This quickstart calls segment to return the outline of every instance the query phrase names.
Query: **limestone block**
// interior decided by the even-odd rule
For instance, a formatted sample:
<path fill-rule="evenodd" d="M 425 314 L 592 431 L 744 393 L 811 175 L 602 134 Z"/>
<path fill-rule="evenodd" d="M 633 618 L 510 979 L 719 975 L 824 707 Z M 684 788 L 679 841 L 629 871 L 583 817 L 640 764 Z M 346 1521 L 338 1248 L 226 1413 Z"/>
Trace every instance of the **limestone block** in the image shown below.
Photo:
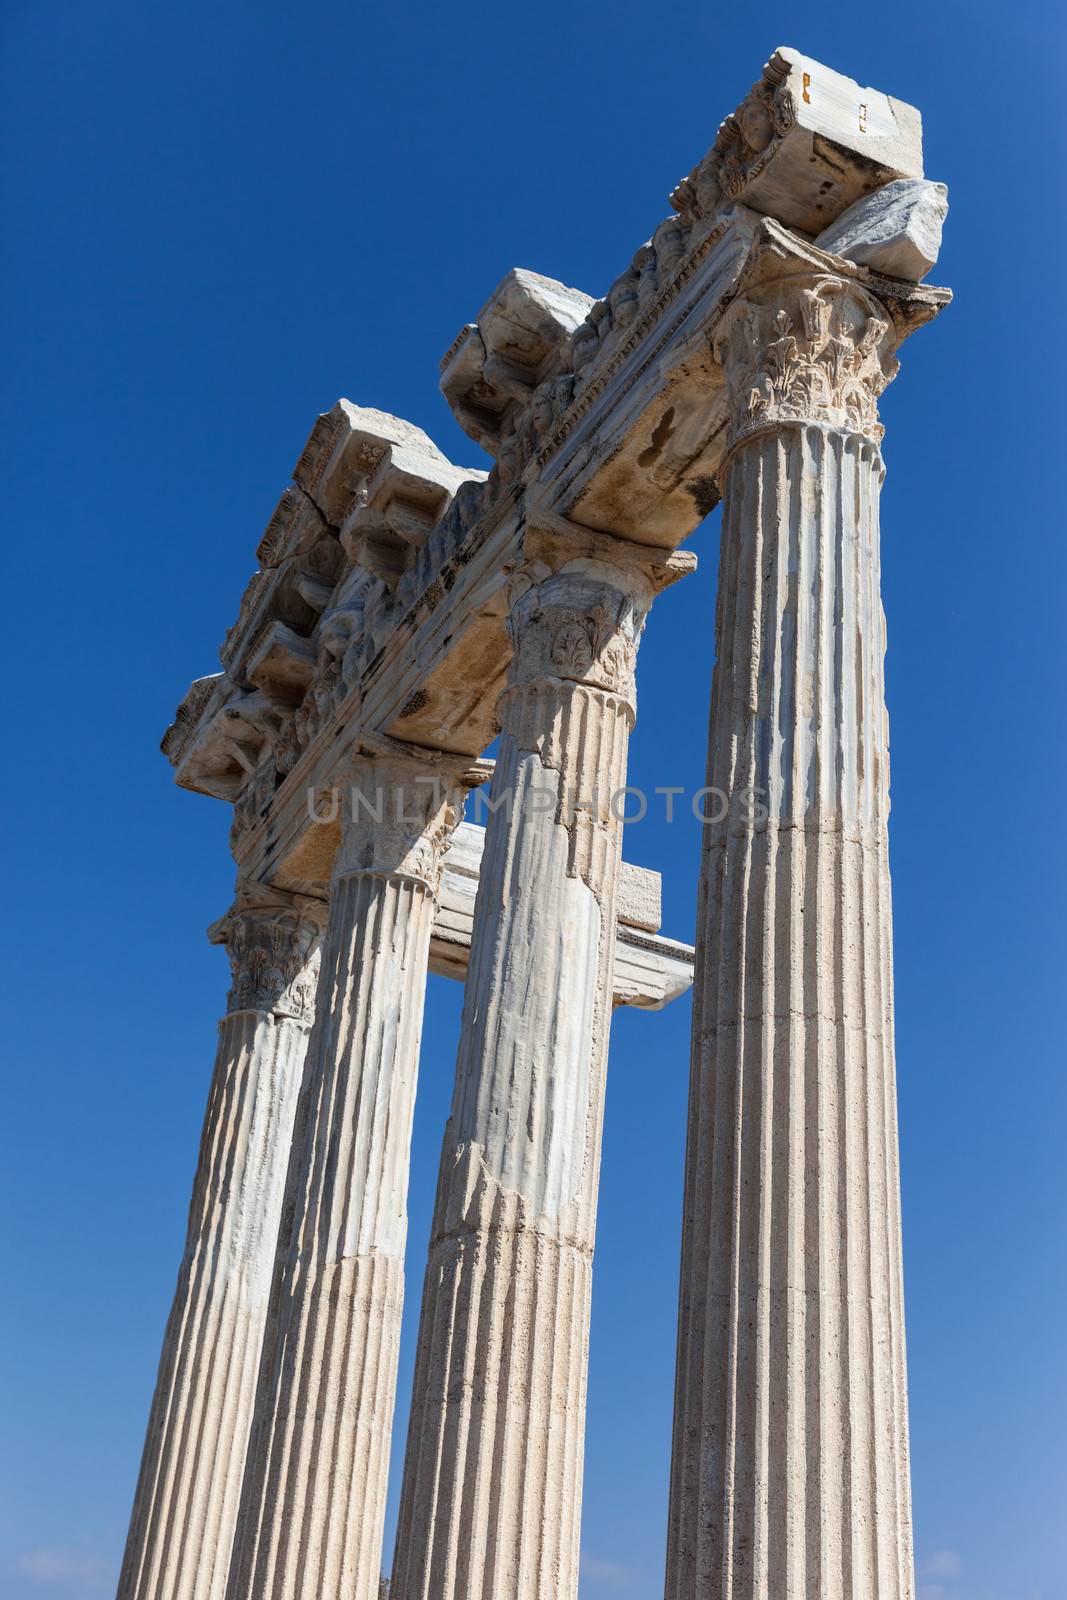
<path fill-rule="evenodd" d="M 653 870 L 640 867 L 624 861 L 620 866 L 617 888 L 617 913 L 619 921 L 631 927 L 656 934 L 662 923 L 661 875 Z"/>
<path fill-rule="evenodd" d="M 461 485 L 473 479 L 484 482 L 485 474 L 451 465 L 424 434 L 425 443 L 412 439 L 396 442 L 381 438 L 382 455 L 366 476 L 360 492 L 341 526 L 340 541 L 350 557 L 394 590 L 411 560 L 413 551 L 424 545 Z"/>
<path fill-rule="evenodd" d="M 645 934 L 620 922 L 617 929 L 614 960 L 613 1003 L 639 1009 L 658 1011 L 685 993 L 693 985 L 695 953 L 693 947 L 658 935 Z"/>
<path fill-rule="evenodd" d="M 613 1003 L 644 1009 L 660 1009 L 686 991 L 693 984 L 693 948 L 658 934 L 661 916 L 661 879 L 659 873 L 622 861 L 619 869 Z M 430 971 L 465 982 L 469 963 L 475 904 L 485 842 L 485 828 L 465 821 L 457 829 L 445 860 L 430 949 Z"/>
<path fill-rule="evenodd" d="M 224 688 L 215 704 L 200 719 L 179 757 L 170 756 L 176 767 L 176 780 L 180 786 L 231 802 L 236 802 L 259 763 L 262 749 L 280 735 L 287 714 L 259 692 L 244 693 L 223 678 Z"/>
<path fill-rule="evenodd" d="M 360 407 L 343 398 L 317 420 L 293 472 L 295 483 L 308 494 L 328 521 L 338 527 L 391 446 L 407 448 L 447 466 L 446 459 L 426 433 L 413 424 L 377 409 Z"/>
<path fill-rule="evenodd" d="M 328 529 L 307 552 L 286 556 L 275 566 L 262 568 L 253 574 L 242 597 L 236 621 L 228 631 L 219 652 L 222 663 L 236 683 L 246 681 L 245 658 L 265 627 L 277 619 L 302 636 L 309 636 L 328 602 L 340 572 L 342 552 L 334 533 Z"/>
<path fill-rule="evenodd" d="M 815 240 L 819 248 L 884 274 L 918 283 L 930 271 L 938 259 L 944 222 L 948 211 L 947 186 L 939 182 L 901 178 L 858 200 Z"/>
<path fill-rule="evenodd" d="M 309 552 L 326 531 L 326 524 L 321 513 L 307 494 L 291 483 L 283 492 L 267 526 L 256 552 L 261 567 L 276 567 L 284 558 Z"/>
<path fill-rule="evenodd" d="M 662 878 L 656 871 L 624 861 L 620 863 L 616 894 L 616 915 L 621 924 L 650 933 L 657 933 L 662 924 Z M 472 905 L 476 890 L 485 844 L 485 828 L 479 824 L 465 821 L 456 828 L 445 863 L 442 891 L 442 905 L 454 894 L 461 892 L 460 884 L 465 882 Z"/>
<path fill-rule="evenodd" d="M 237 687 L 277 687 L 276 700 L 294 709 L 302 697 L 294 693 L 298 682 L 306 692 L 316 672 L 313 650 L 294 645 L 294 639 L 310 640 L 345 574 L 345 556 L 393 590 L 461 487 L 486 476 L 451 465 L 423 430 L 401 419 L 341 400 L 317 421 L 295 470 L 296 481 L 282 496 L 257 551 L 262 564 L 246 588 L 236 620 L 219 654 Z M 333 683 L 316 700 L 316 716 L 327 698 L 333 703 Z M 274 626 L 284 625 L 286 647 L 278 648 Z M 309 732 L 306 716 L 296 729 L 301 738 Z M 226 770 L 226 793 L 232 794 L 231 771 Z M 269 633 L 273 642 L 264 655 L 264 640 Z M 283 771 L 293 764 L 289 749 Z"/>
<path fill-rule="evenodd" d="M 740 201 L 754 210 L 809 233 L 818 233 L 863 195 L 899 177 L 922 178 L 922 134 L 919 110 L 874 89 L 868 88 L 789 47 L 779 47 L 765 67 L 762 77 L 736 111 L 724 120 L 712 150 L 673 193 L 671 202 L 687 219 L 710 214 L 721 202 Z"/>
<path fill-rule="evenodd" d="M 176 769 L 196 735 L 201 719 L 209 704 L 226 681 L 223 674 L 218 673 L 194 680 L 176 710 L 174 722 L 167 727 L 161 742 L 161 750 Z"/>
<path fill-rule="evenodd" d="M 249 654 L 245 670 L 249 681 L 272 701 L 286 705 L 298 705 L 311 681 L 316 658 L 310 643 L 278 620 L 269 625 Z"/>
<path fill-rule="evenodd" d="M 517 268 L 509 272 L 479 313 L 477 320 L 488 355 L 512 362 L 528 372 L 539 369 L 547 356 L 556 350 L 563 335 L 571 333 L 585 319 L 593 300 L 581 291 L 526 269 Z"/>
<path fill-rule="evenodd" d="M 476 322 L 465 326 L 442 359 L 440 386 L 461 427 L 490 454 L 497 454 L 505 418 L 515 407 L 524 408 L 562 343 L 584 321 L 594 301 L 580 291 L 525 269 L 515 268 L 508 274 L 479 312 Z"/>
<path fill-rule="evenodd" d="M 411 551 L 423 545 L 460 487 L 471 480 L 483 481 L 486 474 L 453 466 L 421 428 L 389 414 L 340 399 L 331 411 L 319 417 L 294 471 L 297 488 L 340 533 L 346 554 L 393 589 L 411 561 Z"/>

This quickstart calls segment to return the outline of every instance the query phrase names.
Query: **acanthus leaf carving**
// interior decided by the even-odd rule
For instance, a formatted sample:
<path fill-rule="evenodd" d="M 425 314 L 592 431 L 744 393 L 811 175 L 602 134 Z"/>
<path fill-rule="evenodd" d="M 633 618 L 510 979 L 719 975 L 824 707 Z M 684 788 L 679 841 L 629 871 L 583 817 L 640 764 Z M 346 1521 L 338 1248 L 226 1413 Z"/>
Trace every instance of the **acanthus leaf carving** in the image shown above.
<path fill-rule="evenodd" d="M 565 571 L 544 577 L 538 572 L 534 583 L 522 590 L 520 572 L 512 582 L 513 603 L 506 624 L 514 654 L 508 683 L 514 687 L 548 681 L 583 684 L 608 691 L 633 704 L 637 649 L 644 613 L 631 591 L 585 573 Z"/>
<path fill-rule="evenodd" d="M 878 444 L 884 432 L 877 416 L 877 399 L 897 371 L 892 323 L 879 303 L 855 283 L 827 274 L 781 280 L 752 291 L 732 306 L 714 336 L 714 351 L 725 372 L 732 413 L 731 439 L 734 444 L 751 434 L 780 424 L 814 422 L 859 432 Z"/>
<path fill-rule="evenodd" d="M 335 877 L 367 872 L 418 879 L 436 895 L 445 852 L 462 817 L 467 784 L 464 778 L 471 764 L 465 758 L 443 759 L 437 754 L 382 739 L 361 741 L 368 748 L 356 751 L 350 760 L 339 799 L 342 806 L 342 838 L 334 866 Z"/>
<path fill-rule="evenodd" d="M 253 884 L 241 886 L 233 908 L 208 929 L 210 941 L 225 945 L 231 963 L 232 983 L 228 999 L 228 1011 L 259 1011 L 296 1020 L 310 1027 L 314 1020 L 318 951 L 325 908 L 303 897 L 288 896 Z"/>

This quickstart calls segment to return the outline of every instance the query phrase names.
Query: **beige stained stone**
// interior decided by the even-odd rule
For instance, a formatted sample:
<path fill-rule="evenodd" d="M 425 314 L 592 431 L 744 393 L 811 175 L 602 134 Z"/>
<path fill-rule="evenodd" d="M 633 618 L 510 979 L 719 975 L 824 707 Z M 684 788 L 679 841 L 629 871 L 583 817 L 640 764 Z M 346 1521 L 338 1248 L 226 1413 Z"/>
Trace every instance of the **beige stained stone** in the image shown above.
<path fill-rule="evenodd" d="M 921 121 L 915 108 L 782 46 L 600 299 L 521 268 L 509 273 L 444 355 L 440 385 L 459 423 L 494 459 L 489 474 L 452 465 L 418 426 L 343 399 L 317 420 L 257 548 L 258 563 L 220 650 L 221 672 L 194 680 L 162 742 L 179 784 L 233 805 L 232 850 L 247 891 L 329 904 L 319 1004 L 290 1155 L 286 1210 L 253 1189 L 259 1284 L 273 1255 L 269 1311 L 246 1319 L 241 1291 L 201 1289 L 185 1267 L 166 1345 L 124 1571 L 124 1594 L 239 1600 L 379 1592 L 384 1486 L 394 1399 L 408 1149 L 426 971 L 466 982 L 464 1017 L 424 1292 L 392 1600 L 575 1600 L 588 1320 L 608 1020 L 615 1004 L 658 1008 L 696 982 L 667 1600 L 912 1600 L 912 1576 L 893 1061 L 882 623 L 878 586 L 879 393 L 897 372 L 896 349 L 951 299 L 921 281 L 936 260 L 947 195 L 923 177 Z M 709 779 L 730 796 L 726 819 L 705 825 L 697 952 L 660 934 L 659 880 L 619 861 L 619 825 L 606 798 L 624 782 L 637 640 L 653 593 L 694 566 L 679 547 L 723 496 L 725 503 Z M 479 830 L 413 792 L 419 767 L 461 786 L 484 782 L 483 751 L 501 733 L 491 798 L 517 797 Z M 216 1076 L 270 1076 L 280 1035 L 261 1019 L 225 1029 Z M 414 835 L 344 809 L 371 770 L 413 803 Z M 263 1348 L 235 1542 L 235 1489 L 251 1399 L 220 1399 L 215 1374 L 234 1361 L 247 1373 Z M 224 1193 L 190 1230 L 189 1261 L 234 1225 Z M 240 1157 L 245 1133 L 216 1107 L 218 1148 Z M 185 1356 L 189 1325 L 211 1329 L 213 1361 Z M 276 1162 L 292 1125 L 275 1115 L 269 1141 Z M 750 785 L 763 789 L 761 815 L 737 809 Z M 192 1427 L 209 1453 L 185 1448 Z"/>

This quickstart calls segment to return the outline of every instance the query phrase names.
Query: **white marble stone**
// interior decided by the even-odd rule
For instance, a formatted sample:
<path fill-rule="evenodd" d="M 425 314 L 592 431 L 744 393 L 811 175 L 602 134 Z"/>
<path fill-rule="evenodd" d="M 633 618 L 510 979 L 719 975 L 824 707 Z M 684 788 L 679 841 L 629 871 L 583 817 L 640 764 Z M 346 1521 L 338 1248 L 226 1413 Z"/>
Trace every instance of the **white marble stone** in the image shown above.
<path fill-rule="evenodd" d="M 814 240 L 818 247 L 881 273 L 918 283 L 935 265 L 940 250 L 943 225 L 948 211 L 947 186 L 922 179 L 899 179 L 857 201 Z"/>
<path fill-rule="evenodd" d="M 617 888 L 617 917 L 613 1003 L 657 1011 L 686 992 L 692 982 L 693 948 L 660 935 L 660 875 L 624 862 L 620 864 Z M 484 847 L 485 829 L 466 821 L 458 827 L 445 860 L 431 940 L 429 963 L 431 972 L 465 981 L 468 972 L 477 891 Z"/>
<path fill-rule="evenodd" d="M 524 268 L 511 270 L 472 322 L 463 328 L 441 360 L 440 386 L 463 430 L 494 457 L 500 453 L 509 417 L 529 406 L 533 392 L 568 335 L 578 328 L 594 303 L 589 295 Z"/>
<path fill-rule="evenodd" d="M 758 81 L 734 113 L 724 120 L 711 151 L 672 195 L 672 203 L 686 217 L 709 212 L 726 200 L 736 202 L 808 233 L 817 233 L 859 197 L 898 177 L 923 177 L 921 117 L 915 108 L 880 91 L 864 86 L 793 48 L 783 45 L 773 53 Z"/>
<path fill-rule="evenodd" d="M 463 807 L 457 774 L 439 766 L 440 792 L 418 782 L 419 768 L 405 755 L 358 757 L 349 770 L 350 800 L 334 870 L 319 989 L 320 1020 L 309 1049 L 275 1266 L 271 1321 L 265 1337 L 228 1596 L 311 1600 L 342 1593 L 354 1600 L 377 1600 L 402 1307 L 408 1164 L 429 942 L 442 855 Z"/>
<path fill-rule="evenodd" d="M 592 1262 L 607 1045 L 612 1000 L 620 825 L 608 801 L 624 781 L 628 733 L 634 717 L 634 664 L 638 636 L 657 581 L 674 576 L 667 563 L 611 540 L 591 559 L 581 536 L 558 572 L 535 557 L 513 583 L 509 627 L 514 648 L 492 797 L 515 797 L 487 823 L 452 1111 L 444 1142 L 423 1305 L 392 1583 L 397 1600 L 503 1595 L 519 1600 L 567 1600 L 577 1594 L 582 1460 Z"/>
<path fill-rule="evenodd" d="M 725 487 L 708 778 L 732 798 L 728 818 L 704 830 L 684 1207 L 677 1380 L 666 1600 L 914 1599 L 894 1061 L 888 832 L 889 786 L 878 510 L 882 473 L 876 405 L 898 342 L 883 307 L 861 288 L 827 275 L 800 274 L 761 282 L 737 301 L 718 341 L 734 411 Z"/>
<path fill-rule="evenodd" d="M 233 910 L 212 929 L 213 939 L 228 946 L 234 981 L 223 1022 L 205 1119 L 182 1264 L 164 1342 L 118 1593 L 120 1600 L 220 1600 L 225 1592 L 262 1344 L 291 1141 L 317 981 L 318 943 L 325 917 L 324 904 L 242 885 Z"/>
<path fill-rule="evenodd" d="M 428 963 L 468 983 L 455 1100 L 445 1144 L 424 1305 L 393 1590 L 397 1600 L 573 1600 L 577 1568 L 586 1342 L 607 1025 L 613 1003 L 659 1005 L 688 985 L 688 951 L 661 936 L 653 880 L 626 878 L 612 816 L 572 807 L 575 785 L 624 772 L 636 627 L 652 588 L 692 567 L 677 549 L 726 492 L 713 758 L 763 763 L 771 817 L 708 835 L 703 881 L 671 1536 L 670 1600 L 907 1599 L 910 1567 L 890 1030 L 879 660 L 875 662 L 878 395 L 897 371 L 896 346 L 949 302 L 949 292 L 918 283 L 934 256 L 944 190 L 922 182 L 921 122 L 915 109 L 783 47 L 599 299 L 516 268 L 446 352 L 440 383 L 458 421 L 494 458 L 489 474 L 454 467 L 414 424 L 342 400 L 317 421 L 257 549 L 259 563 L 220 651 L 223 673 L 194 681 L 163 741 L 179 784 L 233 803 L 232 851 L 246 882 L 331 900 L 330 997 L 308 1058 L 322 1093 L 294 1152 L 297 1192 L 275 1282 L 277 1342 L 265 1360 L 231 1600 L 375 1592 L 400 1293 L 398 1262 L 417 1013 Z M 372 749 L 471 763 L 501 727 L 501 785 L 549 808 L 493 818 L 474 872 L 458 856 L 441 892 L 393 861 L 388 829 L 354 864 L 342 817 L 318 805 Z M 397 1103 L 391 1132 L 367 1121 L 362 1092 Z M 847 1252 L 819 1220 L 825 1203 L 847 1220 Z M 190 1544 L 183 1593 L 199 1597 L 199 1558 Z M 161 1447 L 159 1473 L 177 1473 L 175 1433 Z"/>

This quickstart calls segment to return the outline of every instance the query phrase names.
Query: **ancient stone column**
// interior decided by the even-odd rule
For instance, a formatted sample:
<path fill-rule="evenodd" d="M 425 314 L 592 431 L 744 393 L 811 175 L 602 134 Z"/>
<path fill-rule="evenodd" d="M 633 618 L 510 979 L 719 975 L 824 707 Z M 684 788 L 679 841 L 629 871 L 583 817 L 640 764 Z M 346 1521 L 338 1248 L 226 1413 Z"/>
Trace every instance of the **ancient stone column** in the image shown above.
<path fill-rule="evenodd" d="M 651 567 L 632 545 L 601 538 L 595 558 L 527 569 L 508 621 L 514 655 L 501 705 L 502 728 L 477 899 L 453 1104 L 444 1142 L 425 1286 L 391 1595 L 394 1600 L 563 1600 L 576 1595 L 591 1276 L 612 981 L 616 885 L 628 738 L 635 714 L 634 669 L 638 638 L 652 595 Z"/>
<path fill-rule="evenodd" d="M 228 1008 L 222 1022 L 189 1217 L 185 1249 L 164 1342 L 118 1593 L 121 1600 L 217 1600 L 225 1591 L 307 1036 L 313 1019 L 319 936 L 326 906 L 316 901 L 244 884 L 231 911 L 210 930 L 213 940 L 226 944 L 234 973 Z"/>
<path fill-rule="evenodd" d="M 808 261 L 752 289 L 729 310 L 716 341 L 732 408 L 732 436 L 723 473 L 724 503 L 708 782 L 723 792 L 704 831 L 685 1194 L 667 1600 L 903 1600 L 913 1594 L 887 846 L 888 739 L 883 687 L 884 621 L 880 598 L 878 506 L 883 473 L 875 399 L 897 369 L 892 351 L 899 337 L 885 308 L 859 285 Z"/>
<path fill-rule="evenodd" d="M 443 851 L 463 808 L 455 772 L 427 757 L 390 755 L 355 756 L 342 788 L 342 838 L 334 868 L 318 995 L 319 1020 L 308 1053 L 260 1378 L 229 1591 L 231 1600 L 313 1600 L 343 1595 L 349 1600 L 377 1600 L 401 1317 L 409 1151 L 430 936 Z"/>

